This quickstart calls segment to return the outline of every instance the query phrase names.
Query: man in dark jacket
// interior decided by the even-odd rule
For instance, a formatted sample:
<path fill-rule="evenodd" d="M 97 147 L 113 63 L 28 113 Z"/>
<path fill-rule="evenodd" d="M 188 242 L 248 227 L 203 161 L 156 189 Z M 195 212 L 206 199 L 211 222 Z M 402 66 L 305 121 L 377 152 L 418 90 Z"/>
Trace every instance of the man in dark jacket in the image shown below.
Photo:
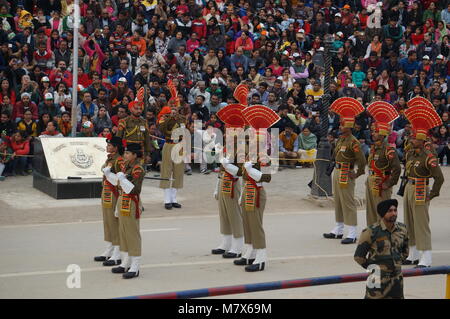
<path fill-rule="evenodd" d="M 220 48 L 225 48 L 225 40 L 224 36 L 220 33 L 220 29 L 219 27 L 215 27 L 212 34 L 209 36 L 207 42 L 209 50 L 210 49 L 218 50 Z"/>

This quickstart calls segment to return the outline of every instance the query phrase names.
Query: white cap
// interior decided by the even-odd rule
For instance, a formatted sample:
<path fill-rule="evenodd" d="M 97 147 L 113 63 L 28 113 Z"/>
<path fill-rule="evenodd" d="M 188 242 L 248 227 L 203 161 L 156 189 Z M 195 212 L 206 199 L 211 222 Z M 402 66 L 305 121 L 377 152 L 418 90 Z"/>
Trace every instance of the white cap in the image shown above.
<path fill-rule="evenodd" d="M 345 35 L 340 31 L 335 34 L 339 36 L 339 37 L 343 37 Z"/>
<path fill-rule="evenodd" d="M 289 51 L 285 50 L 284 52 L 283 50 L 283 55 L 289 55 Z"/>
<path fill-rule="evenodd" d="M 300 56 L 300 54 L 296 52 L 294 53 L 293 54 L 294 59 L 295 58 L 299 56 Z"/>
<path fill-rule="evenodd" d="M 301 29 L 297 32 L 305 34 L 305 30 L 303 29 Z"/>
<path fill-rule="evenodd" d="M 49 78 L 47 76 L 43 76 L 45 77 L 42 77 L 41 82 L 50 82 Z"/>
<path fill-rule="evenodd" d="M 323 52 L 324 51 L 324 47 L 320 47 L 317 51 L 319 52 Z"/>
<path fill-rule="evenodd" d="M 442 59 L 443 61 L 444 57 L 442 54 L 441 55 L 440 53 L 437 57 L 437 59 Z"/>
<path fill-rule="evenodd" d="M 125 77 L 120 77 L 118 80 L 118 82 L 125 82 L 126 84 L 127 80 Z"/>
<path fill-rule="evenodd" d="M 46 93 L 45 96 L 45 100 L 51 100 L 49 99 L 53 100 L 54 99 L 52 94 L 50 93 Z"/>
<path fill-rule="evenodd" d="M 335 14 L 335 17 L 341 17 L 343 16 L 339 13 Z"/>
<path fill-rule="evenodd" d="M 211 85 L 212 84 L 218 85 L 219 83 L 219 81 L 215 78 L 214 77 L 211 81 Z"/>
<path fill-rule="evenodd" d="M 430 59 L 428 55 L 425 55 L 425 57 L 424 55 L 422 59 L 429 60 L 430 60 Z"/>
<path fill-rule="evenodd" d="M 23 97 L 27 96 L 31 98 L 31 95 L 29 93 L 25 92 L 21 94 L 21 98 L 23 98 Z"/>

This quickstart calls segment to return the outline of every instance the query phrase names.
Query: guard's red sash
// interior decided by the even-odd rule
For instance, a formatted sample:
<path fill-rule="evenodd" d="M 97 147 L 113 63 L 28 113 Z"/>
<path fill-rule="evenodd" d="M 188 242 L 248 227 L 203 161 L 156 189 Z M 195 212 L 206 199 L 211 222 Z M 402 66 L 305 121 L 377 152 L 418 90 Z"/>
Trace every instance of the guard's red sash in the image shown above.
<path fill-rule="evenodd" d="M 255 206 L 258 208 L 260 207 L 260 190 L 263 186 L 257 186 L 256 182 L 249 176 L 247 176 L 248 178 L 245 183 L 245 188 L 246 192 L 245 193 L 246 195 L 244 199 L 245 201 L 245 207 L 250 209 L 248 210 L 253 210 Z"/>
<path fill-rule="evenodd" d="M 231 174 L 226 171 L 224 171 L 222 183 L 222 190 L 221 190 L 223 194 L 226 194 L 231 196 L 231 198 L 234 198 L 234 184 L 238 179 L 239 178 L 234 178 Z"/>

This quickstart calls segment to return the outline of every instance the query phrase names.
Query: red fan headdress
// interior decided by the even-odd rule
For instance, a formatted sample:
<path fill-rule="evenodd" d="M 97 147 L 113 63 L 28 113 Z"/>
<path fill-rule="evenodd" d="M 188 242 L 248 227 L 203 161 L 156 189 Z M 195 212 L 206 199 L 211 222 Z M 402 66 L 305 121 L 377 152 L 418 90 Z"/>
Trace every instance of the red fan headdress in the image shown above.
<path fill-rule="evenodd" d="M 408 108 L 410 108 L 418 106 L 425 106 L 434 109 L 434 107 L 430 101 L 422 97 L 418 96 L 413 98 L 409 101 L 407 103 Z"/>
<path fill-rule="evenodd" d="M 330 110 L 338 114 L 341 118 L 341 122 L 343 122 L 345 127 L 349 128 L 353 128 L 355 121 L 355 117 L 364 111 L 364 108 L 360 102 L 353 98 L 347 97 L 339 98 L 332 103 Z"/>
<path fill-rule="evenodd" d="M 133 101 L 129 103 L 128 107 L 131 112 L 133 108 L 141 108 L 142 110 L 143 106 L 143 104 L 142 106 L 139 102 L 135 101 Z"/>
<path fill-rule="evenodd" d="M 243 116 L 250 126 L 258 131 L 261 129 L 266 129 L 271 127 L 281 119 L 278 114 L 268 107 L 261 105 L 253 105 L 255 106 L 246 107 L 242 112 Z"/>
<path fill-rule="evenodd" d="M 163 115 L 168 114 L 172 113 L 171 112 L 171 108 L 168 106 L 164 106 L 158 114 L 157 117 L 158 123 L 160 123 L 160 121 Z"/>
<path fill-rule="evenodd" d="M 390 123 L 399 117 L 399 114 L 393 106 L 387 102 L 381 101 L 377 101 L 372 103 L 368 106 L 367 110 L 371 116 L 375 119 L 376 131 L 381 135 L 385 136 L 389 135 L 390 129 Z"/>
<path fill-rule="evenodd" d="M 229 104 L 218 111 L 217 114 L 220 120 L 226 124 L 226 127 L 235 128 L 242 128 L 246 125 L 248 125 L 242 113 L 242 112 L 246 107 L 240 104 Z"/>
<path fill-rule="evenodd" d="M 175 106 L 179 107 L 180 105 L 180 98 L 178 97 L 178 93 L 176 88 L 171 79 L 169 79 L 167 83 L 167 85 L 169 89 L 171 96 L 171 97 L 169 100 L 169 102 L 174 102 L 175 104 Z"/>
<path fill-rule="evenodd" d="M 239 84 L 236 88 L 233 94 L 234 98 L 241 104 L 245 106 L 249 105 L 248 104 L 247 99 L 249 91 L 249 89 L 247 85 L 243 84 Z"/>
<path fill-rule="evenodd" d="M 408 120 L 411 124 L 413 128 L 415 138 L 421 140 L 426 140 L 427 136 L 429 130 L 435 127 L 442 125 L 442 120 L 434 109 L 423 105 L 405 109 L 405 115 Z"/>

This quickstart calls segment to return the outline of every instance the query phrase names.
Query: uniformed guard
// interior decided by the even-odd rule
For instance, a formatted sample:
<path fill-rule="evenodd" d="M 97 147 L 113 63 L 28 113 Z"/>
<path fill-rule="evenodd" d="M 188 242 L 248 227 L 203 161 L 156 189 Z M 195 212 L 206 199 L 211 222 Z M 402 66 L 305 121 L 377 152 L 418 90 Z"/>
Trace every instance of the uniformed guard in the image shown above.
<path fill-rule="evenodd" d="M 436 111 L 426 106 L 422 106 L 418 105 L 407 109 L 405 112 L 406 117 L 413 127 L 413 133 L 410 140 L 412 149 L 406 155 L 406 174 L 408 181 L 405 189 L 404 200 L 404 216 L 410 239 L 410 253 L 404 264 L 418 263 L 417 267 L 421 268 L 431 266 L 432 262 L 432 255 L 431 232 L 429 224 L 429 205 L 431 200 L 439 195 L 440 190 L 444 180 L 442 172 L 439 166 L 437 157 L 424 146 L 429 131 L 434 127 L 442 125 L 442 121 Z M 431 192 L 429 189 L 429 180 L 431 177 L 435 180 Z"/>
<path fill-rule="evenodd" d="M 243 216 L 244 236 L 246 246 L 246 250 L 241 259 L 233 261 L 235 265 L 247 265 L 244 270 L 250 272 L 264 271 L 267 259 L 265 233 L 263 226 L 263 217 L 267 196 L 262 182 L 271 182 L 271 175 L 268 171 L 270 164 L 266 149 L 261 149 L 259 139 L 264 138 L 268 128 L 281 119 L 274 111 L 263 105 L 257 105 L 247 108 L 242 112 L 245 119 L 256 132 L 254 138 L 256 139 L 255 143 L 251 143 L 247 149 L 247 160 L 243 166 L 243 180 L 244 184 L 240 199 L 240 203 Z M 256 156 L 256 163 L 251 162 L 252 157 L 248 157 L 253 151 Z"/>
<path fill-rule="evenodd" d="M 212 254 L 220 254 L 225 258 L 237 258 L 241 257 L 244 244 L 243 222 L 239 200 L 241 193 L 241 189 L 238 176 L 242 176 L 242 162 L 239 164 L 237 151 L 238 153 L 237 136 L 233 136 L 234 149 L 233 153 L 227 152 L 225 147 L 223 147 L 220 170 L 214 194 L 215 199 L 218 200 L 220 223 L 220 232 L 222 236 L 222 241 L 218 247 L 212 250 Z M 227 130 L 244 128 L 245 122 L 242 111 L 245 107 L 238 104 L 229 104 L 220 110 L 217 114 L 220 119 L 224 122 Z"/>
<path fill-rule="evenodd" d="M 370 151 L 368 160 L 369 174 L 366 183 L 366 212 L 367 226 L 371 225 L 380 219 L 376 208 L 379 202 L 392 198 L 392 187 L 397 184 L 401 173 L 401 167 L 395 147 L 388 144 L 386 137 L 390 134 L 390 124 L 399 116 L 398 113 L 392 105 L 383 101 L 378 101 L 370 104 L 367 110 L 371 116 L 375 119 L 374 128 L 372 135 L 373 144 Z"/>
<path fill-rule="evenodd" d="M 366 286 L 365 299 L 403 299 L 403 278 L 401 270 L 402 263 L 406 258 L 408 254 L 408 236 L 405 224 L 396 222 L 398 203 L 396 199 L 389 199 L 380 202 L 377 206 L 377 212 L 381 219 L 362 231 L 354 256 L 355 261 L 364 268 L 373 271 L 369 278 L 369 282 Z"/>
<path fill-rule="evenodd" d="M 124 279 L 128 279 L 139 276 L 139 272 L 141 256 L 140 217 L 142 210 L 142 204 L 140 198 L 141 188 L 145 173 L 141 163 L 142 153 L 141 144 L 131 143 L 126 146 L 124 155 L 125 161 L 122 172 L 117 173 L 119 192 L 118 209 L 119 225 L 120 249 L 122 253 L 122 261 L 119 267 L 112 268 L 112 273 L 122 273 Z"/>
<path fill-rule="evenodd" d="M 164 201 L 166 209 L 172 209 L 172 207 L 181 208 L 181 204 L 178 203 L 176 198 L 177 190 L 183 188 L 184 166 L 185 166 L 184 161 L 177 163 L 176 159 L 172 158 L 172 151 L 174 147 L 178 147 L 181 141 L 175 142 L 172 138 L 172 133 L 176 128 L 185 128 L 185 117 L 180 114 L 179 113 L 176 107 L 169 107 L 167 106 L 162 109 L 158 116 L 158 126 L 159 130 L 165 137 L 165 141 L 162 152 L 161 174 L 161 178 L 167 179 L 160 182 L 160 188 L 164 189 Z M 186 152 L 185 149 L 180 150 L 179 156 L 182 155 L 181 151 Z"/>
<path fill-rule="evenodd" d="M 133 101 L 129 103 L 129 109 L 132 114 L 120 120 L 119 119 L 118 130 L 116 135 L 126 141 L 127 144 L 131 143 L 135 143 L 141 145 L 141 149 L 147 162 L 150 158 L 150 147 L 151 143 L 148 125 L 146 120 L 141 116 L 143 111 L 143 103 Z"/>
<path fill-rule="evenodd" d="M 94 258 L 95 261 L 103 262 L 103 266 L 111 266 L 121 264 L 119 244 L 119 225 L 118 218 L 114 215 L 119 194 L 117 187 L 117 181 L 116 173 L 122 171 L 124 163 L 123 154 L 124 149 L 123 148 L 122 139 L 118 137 L 112 137 L 110 134 L 106 140 L 107 144 L 107 159 L 102 168 L 104 174 L 102 184 L 102 192 L 101 196 L 103 217 L 104 235 L 104 239 L 108 244 L 107 248 L 103 254 Z"/>
<path fill-rule="evenodd" d="M 331 106 L 330 110 L 336 113 L 340 116 L 341 122 L 340 128 L 341 134 L 336 144 L 333 156 L 335 160 L 335 168 L 333 178 L 333 185 L 335 208 L 335 213 L 336 225 L 332 231 L 322 235 L 328 239 L 342 239 L 344 231 L 344 225 L 347 225 L 348 231 L 347 237 L 340 242 L 344 244 L 356 243 L 357 211 L 354 197 L 355 189 L 355 181 L 357 177 L 364 175 L 366 162 L 365 157 L 361 149 L 360 142 L 352 134 L 352 129 L 354 126 L 356 116 L 365 110 L 364 108 L 356 99 L 344 97 L 336 100 Z M 356 173 L 354 172 L 355 162 L 359 168 Z"/>

